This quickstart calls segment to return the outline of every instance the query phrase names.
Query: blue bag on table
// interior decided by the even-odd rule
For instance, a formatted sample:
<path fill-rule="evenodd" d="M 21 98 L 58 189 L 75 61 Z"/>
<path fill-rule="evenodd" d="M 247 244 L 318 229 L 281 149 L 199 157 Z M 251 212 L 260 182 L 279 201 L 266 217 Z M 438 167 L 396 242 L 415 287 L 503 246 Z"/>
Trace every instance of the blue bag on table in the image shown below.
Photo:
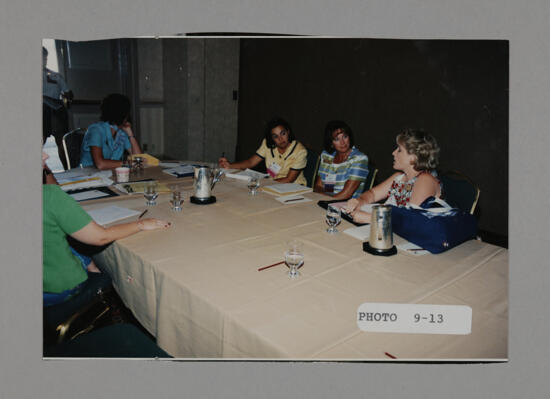
<path fill-rule="evenodd" d="M 452 208 L 444 201 L 433 196 L 426 199 L 420 206 L 398 207 L 392 205 L 392 231 L 405 239 L 430 252 L 435 254 L 443 252 L 477 236 L 477 220 L 473 215 L 456 208 Z"/>

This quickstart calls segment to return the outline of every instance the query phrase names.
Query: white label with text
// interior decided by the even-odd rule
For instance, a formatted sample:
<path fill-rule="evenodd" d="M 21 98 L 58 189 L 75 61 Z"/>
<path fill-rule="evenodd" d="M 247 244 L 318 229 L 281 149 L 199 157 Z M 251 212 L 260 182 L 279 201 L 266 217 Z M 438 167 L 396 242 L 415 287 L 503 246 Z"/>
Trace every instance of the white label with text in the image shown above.
<path fill-rule="evenodd" d="M 468 306 L 458 305 L 407 304 L 383 303 L 362 303 L 357 310 L 357 323 L 360 330 L 374 332 L 414 333 L 427 334 L 449 334 L 466 335 L 471 333 L 472 308 Z"/>

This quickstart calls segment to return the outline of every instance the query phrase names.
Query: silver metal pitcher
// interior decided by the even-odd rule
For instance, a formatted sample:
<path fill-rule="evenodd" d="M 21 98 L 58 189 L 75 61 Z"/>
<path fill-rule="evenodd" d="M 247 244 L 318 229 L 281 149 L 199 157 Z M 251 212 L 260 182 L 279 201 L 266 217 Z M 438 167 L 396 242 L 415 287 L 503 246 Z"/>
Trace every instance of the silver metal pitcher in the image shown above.
<path fill-rule="evenodd" d="M 207 166 L 201 166 L 199 167 L 195 167 L 194 172 L 194 189 L 195 197 L 200 200 L 204 200 L 208 199 L 212 197 L 211 192 L 216 184 L 221 178 L 223 174 L 223 170 L 216 168 L 211 168 Z"/>
<path fill-rule="evenodd" d="M 391 213 L 392 207 L 388 205 L 374 205 L 372 209 L 369 242 L 364 244 L 364 250 L 372 254 L 388 256 L 396 253 L 396 248 L 393 244 L 393 239 L 391 217 Z"/>

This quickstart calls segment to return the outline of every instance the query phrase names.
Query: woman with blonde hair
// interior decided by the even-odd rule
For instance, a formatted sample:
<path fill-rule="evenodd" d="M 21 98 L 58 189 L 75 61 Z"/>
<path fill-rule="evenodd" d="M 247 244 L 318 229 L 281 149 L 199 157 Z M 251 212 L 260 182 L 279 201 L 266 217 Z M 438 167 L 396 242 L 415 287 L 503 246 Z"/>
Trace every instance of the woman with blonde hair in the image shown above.
<path fill-rule="evenodd" d="M 421 130 L 406 129 L 396 137 L 397 148 L 393 152 L 393 168 L 398 171 L 383 182 L 364 193 L 358 198 L 348 200 L 345 210 L 353 216 L 354 221 L 361 223 L 370 223 L 370 213 L 361 210 L 362 205 L 378 202 L 384 199 L 386 204 L 398 206 L 419 205 L 430 196 L 438 198 L 441 196 L 441 186 L 435 170 L 438 164 L 439 154 L 440 149 L 434 137 Z"/>

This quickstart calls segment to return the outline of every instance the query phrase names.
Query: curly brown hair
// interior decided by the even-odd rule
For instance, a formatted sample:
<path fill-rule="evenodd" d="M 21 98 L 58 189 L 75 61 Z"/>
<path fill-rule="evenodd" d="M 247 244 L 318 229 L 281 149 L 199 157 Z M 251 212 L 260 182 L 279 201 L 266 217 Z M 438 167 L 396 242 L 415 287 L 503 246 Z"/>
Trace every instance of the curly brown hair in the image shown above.
<path fill-rule="evenodd" d="M 397 136 L 396 141 L 406 149 L 408 153 L 416 156 L 416 161 L 413 166 L 415 170 L 419 171 L 435 169 L 438 165 L 440 148 L 437 143 L 434 137 L 428 134 L 424 131 L 420 129 L 406 129 Z"/>

